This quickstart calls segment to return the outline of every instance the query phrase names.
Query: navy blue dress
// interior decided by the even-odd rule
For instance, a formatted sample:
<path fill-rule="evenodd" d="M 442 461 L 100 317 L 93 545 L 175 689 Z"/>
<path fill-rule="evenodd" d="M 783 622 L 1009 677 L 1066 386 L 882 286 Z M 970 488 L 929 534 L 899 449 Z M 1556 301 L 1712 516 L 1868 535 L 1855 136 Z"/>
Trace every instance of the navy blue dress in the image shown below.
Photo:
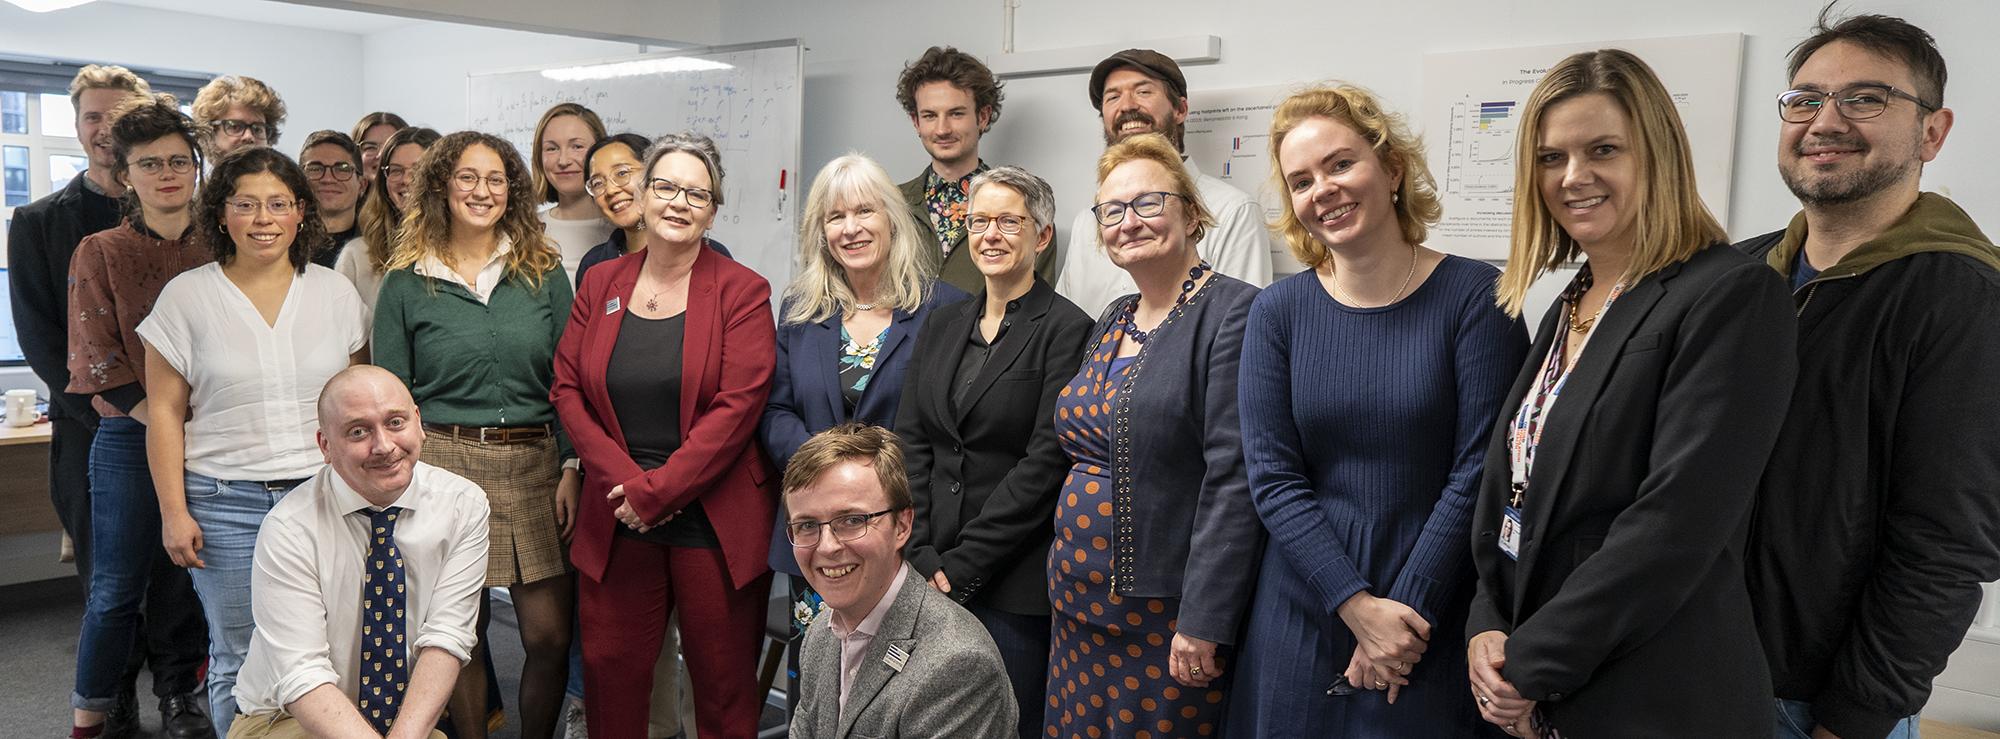
<path fill-rule="evenodd" d="M 1528 342 L 1523 322 L 1507 317 L 1493 302 L 1496 267 L 1448 255 L 1425 281 L 1398 303 L 1375 309 L 1353 309 L 1334 300 L 1311 270 L 1283 279 L 1259 295 L 1250 312 L 1239 380 L 1239 401 L 1251 495 L 1269 535 L 1235 675 L 1225 734 L 1234 737 L 1455 737 L 1487 734 L 1468 687 L 1463 628 L 1474 581 L 1468 547 L 1474 495 L 1497 411 L 1523 360 Z M 1327 692 L 1342 677 L 1357 643 L 1336 608 L 1361 590 L 1409 605 L 1433 626 L 1428 648 L 1392 707 L 1383 691 L 1361 690 L 1342 697 Z"/>

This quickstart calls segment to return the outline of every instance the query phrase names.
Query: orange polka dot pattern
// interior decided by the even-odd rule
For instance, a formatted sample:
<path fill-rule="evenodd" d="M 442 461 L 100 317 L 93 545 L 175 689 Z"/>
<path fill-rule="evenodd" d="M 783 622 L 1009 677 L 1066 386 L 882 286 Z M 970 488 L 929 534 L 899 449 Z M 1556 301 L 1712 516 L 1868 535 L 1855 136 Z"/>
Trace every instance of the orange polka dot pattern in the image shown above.
<path fill-rule="evenodd" d="M 1183 688 L 1167 673 L 1168 655 L 1178 609 L 1177 599 L 1126 599 L 1111 591 L 1115 504 L 1110 458 L 1113 405 L 1128 362 L 1112 358 L 1121 337 L 1115 329 L 1104 335 L 1080 372 L 1060 396 L 1055 423 L 1061 445 L 1073 461 L 1056 512 L 1056 535 L 1049 558 L 1049 577 L 1054 616 L 1043 735 L 1058 739 L 1169 738 L 1214 736 L 1223 699 L 1221 691 Z"/>

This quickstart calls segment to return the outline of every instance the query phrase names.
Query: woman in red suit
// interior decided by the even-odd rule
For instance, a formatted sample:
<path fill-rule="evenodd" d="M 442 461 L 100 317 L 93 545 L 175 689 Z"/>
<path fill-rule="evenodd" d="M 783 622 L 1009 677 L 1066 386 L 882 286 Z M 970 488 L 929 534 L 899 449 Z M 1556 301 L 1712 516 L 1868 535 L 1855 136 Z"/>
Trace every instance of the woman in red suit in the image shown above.
<path fill-rule="evenodd" d="M 679 609 L 684 651 L 693 680 L 697 732 L 704 738 L 753 737 L 761 710 L 755 672 L 768 588 L 768 527 L 776 512 L 769 468 L 753 437 L 766 402 L 775 362 L 775 332 L 768 283 L 748 268 L 703 247 L 706 232 L 721 205 L 723 174 L 714 142 L 695 134 L 664 136 L 647 151 L 642 199 L 651 246 L 588 272 L 557 351 L 552 399 L 580 457 L 586 479 L 570 556 L 580 574 L 579 603 L 589 734 L 600 739 L 644 739 L 652 670 L 670 610 Z"/>

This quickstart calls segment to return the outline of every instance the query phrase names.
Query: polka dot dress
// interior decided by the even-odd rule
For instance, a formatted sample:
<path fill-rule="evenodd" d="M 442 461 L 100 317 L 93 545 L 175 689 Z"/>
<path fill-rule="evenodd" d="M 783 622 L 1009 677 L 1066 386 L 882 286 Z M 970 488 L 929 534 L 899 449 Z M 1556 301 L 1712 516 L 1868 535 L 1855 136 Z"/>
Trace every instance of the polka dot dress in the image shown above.
<path fill-rule="evenodd" d="M 1061 739 L 1204 737 L 1215 735 L 1224 695 L 1220 690 L 1181 687 L 1167 672 L 1168 658 L 1179 601 L 1173 598 L 1122 598 L 1111 591 L 1114 482 L 1111 469 L 1113 401 L 1132 358 L 1112 359 L 1123 333 L 1115 327 L 1107 332 L 1076 378 L 1060 393 L 1055 420 L 1061 446 L 1074 462 L 1058 501 L 1048 573 L 1054 611 L 1044 735 Z"/>

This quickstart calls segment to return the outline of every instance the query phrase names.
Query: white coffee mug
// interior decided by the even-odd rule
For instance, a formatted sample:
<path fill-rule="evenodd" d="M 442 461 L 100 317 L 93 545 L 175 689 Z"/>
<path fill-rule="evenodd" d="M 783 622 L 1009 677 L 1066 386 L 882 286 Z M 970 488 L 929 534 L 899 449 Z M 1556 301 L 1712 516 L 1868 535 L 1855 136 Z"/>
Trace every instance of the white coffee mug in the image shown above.
<path fill-rule="evenodd" d="M 33 389 L 16 389 L 7 391 L 5 397 L 6 425 L 12 427 L 25 427 L 34 424 L 37 415 L 35 409 L 37 394 Z"/>

